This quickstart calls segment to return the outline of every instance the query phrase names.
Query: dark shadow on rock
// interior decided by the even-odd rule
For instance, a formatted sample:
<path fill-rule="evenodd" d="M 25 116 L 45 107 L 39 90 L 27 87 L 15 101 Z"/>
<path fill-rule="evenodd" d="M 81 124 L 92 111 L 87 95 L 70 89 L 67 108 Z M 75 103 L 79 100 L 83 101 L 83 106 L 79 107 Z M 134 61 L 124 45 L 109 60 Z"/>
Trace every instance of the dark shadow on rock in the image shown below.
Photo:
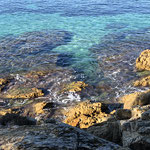
<path fill-rule="evenodd" d="M 20 125 L 18 126 L 27 125 L 35 125 L 36 124 L 36 120 L 34 119 L 29 118 L 27 117 L 21 116 L 17 114 L 11 114 L 7 113 L 7 114 L 1 117 L 0 120 L 0 124 L 5 126 L 8 125 Z"/>

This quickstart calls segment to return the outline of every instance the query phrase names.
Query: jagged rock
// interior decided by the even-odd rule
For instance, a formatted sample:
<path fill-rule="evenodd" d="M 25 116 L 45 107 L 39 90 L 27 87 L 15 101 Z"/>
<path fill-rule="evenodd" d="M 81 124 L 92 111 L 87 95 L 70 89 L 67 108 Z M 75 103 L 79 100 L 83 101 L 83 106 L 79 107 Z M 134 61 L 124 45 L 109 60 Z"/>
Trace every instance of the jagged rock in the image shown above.
<path fill-rule="evenodd" d="M 117 109 L 115 113 L 115 118 L 116 116 L 117 120 L 126 120 L 131 118 L 132 116 L 131 110 L 127 109 Z"/>
<path fill-rule="evenodd" d="M 8 90 L 6 94 L 5 96 L 4 94 L 4 97 L 9 98 L 14 98 L 12 99 L 20 98 L 24 99 L 29 98 L 33 98 L 43 96 L 44 94 L 42 91 L 42 90 L 35 88 L 21 87 L 15 87 L 13 88 Z"/>
<path fill-rule="evenodd" d="M 111 141 L 115 143 L 121 144 L 122 143 L 121 136 L 122 138 L 122 134 L 120 128 L 119 122 L 115 121 L 107 121 L 102 123 L 89 127 L 87 130 L 88 132 L 93 134 L 94 135 L 99 136 L 97 137 L 103 138 L 107 140 Z"/>
<path fill-rule="evenodd" d="M 133 84 L 135 86 L 144 86 L 142 87 L 150 86 L 150 76 L 146 76 L 148 77 L 145 77 L 135 81 Z"/>
<path fill-rule="evenodd" d="M 150 104 L 150 90 L 146 90 L 148 91 L 141 92 L 137 92 L 127 95 L 124 96 L 120 98 L 122 100 L 120 101 L 124 103 L 124 109 L 129 109 L 133 107 L 134 106 L 138 105 L 142 106 L 145 105 Z"/>
<path fill-rule="evenodd" d="M 74 107 L 70 108 L 66 113 L 63 114 L 66 116 L 66 120 L 65 118 L 64 122 L 70 125 L 75 126 L 82 128 L 88 128 L 88 127 L 93 125 L 97 123 L 99 123 L 105 121 L 109 118 L 110 115 L 105 113 L 104 110 L 106 106 L 103 104 L 99 102 L 95 103 L 91 103 L 88 101 L 84 101 L 86 102 L 82 102 L 78 104 Z"/>
<path fill-rule="evenodd" d="M 135 119 L 135 120 L 130 121 L 122 123 L 121 127 L 122 129 L 122 136 L 123 146 L 125 146 L 129 147 L 134 150 L 149 150 L 150 148 L 150 120 Z"/>
<path fill-rule="evenodd" d="M 140 55 L 136 60 L 136 66 L 137 70 L 150 70 L 150 50 L 148 49 L 144 50 L 143 53 L 142 51 Z"/>
<path fill-rule="evenodd" d="M 0 128 L 0 149 L 9 150 L 18 150 L 16 149 L 29 150 L 47 149 L 56 150 L 106 150 L 117 150 L 128 150 L 116 144 L 107 141 L 103 139 L 99 138 L 77 128 L 75 128 L 65 124 L 56 122 L 57 123 L 52 123 L 44 124 L 39 126 L 35 125 L 36 126 L 26 126 L 14 128 L 13 127 L 9 128 Z"/>

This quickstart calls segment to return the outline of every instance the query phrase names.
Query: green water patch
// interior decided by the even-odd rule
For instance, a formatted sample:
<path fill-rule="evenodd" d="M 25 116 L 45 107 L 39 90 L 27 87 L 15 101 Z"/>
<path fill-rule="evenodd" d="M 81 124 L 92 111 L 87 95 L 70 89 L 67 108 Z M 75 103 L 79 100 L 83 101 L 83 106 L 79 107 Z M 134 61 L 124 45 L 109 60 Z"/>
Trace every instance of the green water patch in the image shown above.
<path fill-rule="evenodd" d="M 35 55 L 31 55 L 23 62 L 27 62 L 30 60 L 37 60 L 39 61 L 32 62 L 27 68 L 35 67 L 37 62 L 40 61 L 44 64 L 49 63 L 49 60 L 53 58 L 52 52 L 56 53 L 60 54 L 61 58 L 57 60 L 57 64 L 63 66 L 63 62 L 68 67 L 74 68 L 76 72 L 79 79 L 87 78 L 87 81 L 94 82 L 98 82 L 94 80 L 102 78 L 103 72 L 98 66 L 97 57 L 94 52 L 89 50 L 89 48 L 105 39 L 106 41 L 107 39 L 106 35 L 111 35 L 117 34 L 121 32 L 134 31 L 137 29 L 149 27 L 150 25 L 150 16 L 147 14 L 144 15 L 132 13 L 123 14 L 112 16 L 100 16 L 92 17 L 94 16 L 87 17 L 83 16 L 71 17 L 62 16 L 59 14 L 51 14 L 21 13 L 15 13 L 11 14 L 6 14 L 0 15 L 1 22 L 0 23 L 0 35 L 3 36 L 10 35 L 17 36 L 29 32 L 48 30 L 61 30 L 71 32 L 73 35 L 71 40 L 65 45 L 58 46 L 52 49 L 51 52 L 44 51 L 38 55 L 38 53 Z M 23 64 L 20 57 L 22 57 L 21 54 L 18 58 L 18 55 L 16 61 L 14 64 L 12 57 L 6 57 L 8 64 L 13 64 L 12 70 L 14 70 L 14 67 L 17 69 L 19 65 L 16 64 Z M 103 53 L 107 54 L 108 53 L 113 55 L 115 53 L 111 51 L 110 50 L 105 43 L 105 49 L 99 53 L 100 55 Z M 1 59 L 1 70 L 9 70 L 5 65 L 4 59 Z M 119 24 L 113 28 L 111 24 Z M 119 35 L 118 41 L 123 38 Z M 64 54 L 69 57 L 63 57 Z M 120 27 L 121 24 L 126 26 Z M 138 34 L 134 35 L 138 37 Z M 22 65 L 23 68 L 26 65 Z M 117 49 L 116 53 L 118 53 Z M 125 37 L 128 38 L 128 36 Z"/>

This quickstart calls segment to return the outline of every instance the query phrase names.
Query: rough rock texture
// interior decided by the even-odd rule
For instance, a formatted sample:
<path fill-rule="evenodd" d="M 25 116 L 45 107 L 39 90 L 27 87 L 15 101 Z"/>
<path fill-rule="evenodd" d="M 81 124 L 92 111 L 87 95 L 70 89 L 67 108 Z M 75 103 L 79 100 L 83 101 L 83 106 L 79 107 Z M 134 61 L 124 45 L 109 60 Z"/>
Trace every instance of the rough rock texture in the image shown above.
<path fill-rule="evenodd" d="M 150 148 L 150 121 L 149 116 L 148 118 L 150 112 L 148 111 L 149 112 L 145 112 L 142 116 L 142 118 L 136 120 L 132 120 L 127 122 L 123 122 L 121 123 L 122 125 L 121 124 L 122 130 L 122 136 L 123 146 L 127 146 L 134 150 L 149 150 Z"/>
<path fill-rule="evenodd" d="M 0 78 L 0 91 L 4 90 L 3 89 L 9 81 L 9 80 L 4 78 Z"/>
<path fill-rule="evenodd" d="M 88 101 L 84 101 L 86 102 L 82 102 L 78 104 L 74 107 L 70 109 L 65 113 L 63 114 L 66 116 L 66 120 L 65 118 L 64 122 L 70 125 L 82 128 L 88 128 L 90 126 L 94 125 L 95 123 L 99 123 L 107 120 L 110 115 L 105 113 L 105 112 L 102 111 L 104 110 L 106 106 L 103 104 L 99 102 L 97 103 L 91 103 Z"/>
<path fill-rule="evenodd" d="M 137 92 L 127 95 L 124 96 L 120 98 L 122 100 L 120 101 L 124 103 L 124 109 L 129 109 L 133 107 L 134 106 L 138 105 L 142 106 L 145 105 L 150 104 L 150 90 L 146 90 L 148 91 L 141 92 Z"/>
<path fill-rule="evenodd" d="M 131 118 L 132 117 L 132 113 L 131 110 L 125 109 L 118 109 L 117 111 L 116 109 L 115 116 L 117 120 L 126 120 Z"/>
<path fill-rule="evenodd" d="M 145 77 L 135 81 L 133 84 L 135 86 L 144 86 L 142 87 L 150 86 L 150 76 L 146 76 L 148 77 Z"/>
<path fill-rule="evenodd" d="M 125 150 L 127 149 L 121 147 L 116 144 L 107 141 L 100 138 L 94 136 L 86 132 L 81 130 L 62 123 L 58 123 L 54 121 L 49 121 L 52 123 L 45 124 L 38 126 L 29 126 L 5 128 L 0 128 L 0 149 L 7 150 L 20 150 L 18 149 L 25 150 L 40 150 L 38 149 L 51 150 Z"/>
<path fill-rule="evenodd" d="M 118 122 L 114 120 L 115 121 L 108 121 L 98 124 L 95 125 L 88 128 L 87 130 L 89 133 L 93 133 L 92 134 L 105 139 L 111 141 L 115 143 L 122 144 L 122 139 L 121 141 L 122 135 L 122 131 L 121 133 L 119 122 Z"/>
<path fill-rule="evenodd" d="M 120 109 L 118 110 L 118 114 L 116 112 L 114 113 L 115 117 L 107 120 L 106 122 L 100 123 L 95 125 L 88 128 L 87 131 L 97 136 L 119 144 L 125 146 L 123 147 L 128 147 L 132 149 L 133 150 L 149 150 L 150 148 L 150 105 L 145 105 L 147 106 L 137 106 L 135 107 L 130 110 L 131 118 L 129 119 L 126 118 L 126 120 L 119 120 L 122 118 L 117 119 L 117 117 L 120 112 L 120 115 L 118 116 L 122 116 L 122 112 L 128 110 Z"/>
<path fill-rule="evenodd" d="M 136 66 L 137 70 L 150 70 L 150 50 L 148 49 L 144 50 L 143 53 L 142 51 L 140 55 L 136 60 Z"/>
<path fill-rule="evenodd" d="M 85 83 L 81 81 L 76 81 L 78 82 L 73 82 L 69 84 L 65 85 L 62 91 L 63 92 L 78 92 L 82 90 L 83 89 L 89 85 L 87 84 L 85 84 Z"/>
<path fill-rule="evenodd" d="M 45 95 L 44 94 L 42 91 L 42 90 L 35 88 L 21 87 L 17 88 L 13 88 L 9 90 L 8 91 L 6 95 L 4 96 L 7 98 L 24 98 L 22 99 L 27 98 L 33 98 L 41 96 Z"/>

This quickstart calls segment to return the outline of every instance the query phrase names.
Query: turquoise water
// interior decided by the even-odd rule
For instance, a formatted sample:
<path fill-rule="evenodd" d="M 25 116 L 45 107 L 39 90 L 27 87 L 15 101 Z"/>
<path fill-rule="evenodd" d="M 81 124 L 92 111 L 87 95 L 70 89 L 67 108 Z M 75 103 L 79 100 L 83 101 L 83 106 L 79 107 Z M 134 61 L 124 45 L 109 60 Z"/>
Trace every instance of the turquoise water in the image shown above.
<path fill-rule="evenodd" d="M 67 61 L 73 61 L 66 66 L 74 69 L 78 74 L 82 74 L 82 78 L 87 78 L 87 82 L 93 82 L 96 78 L 100 80 L 105 71 L 104 68 L 99 67 L 99 62 L 102 61 L 98 59 L 101 55 L 101 48 L 98 53 L 90 50 L 92 46 L 102 42 L 107 35 L 110 35 L 107 40 L 115 35 L 121 35 L 125 34 L 124 43 L 125 43 L 131 33 L 133 37 L 139 35 L 143 40 L 143 36 L 150 26 L 150 2 L 147 0 L 133 0 L 132 2 L 129 0 L 101 0 L 100 2 L 95 0 L 82 0 L 84 1 L 76 0 L 43 0 L 45 1 L 37 0 L 21 0 L 23 1 L 15 0 L 11 1 L 7 0 L 4 1 L 2 0 L 0 6 L 0 35 L 3 39 L 7 36 L 16 37 L 25 33 L 30 32 L 37 31 L 60 30 L 70 32 L 72 36 L 71 40 L 65 44 L 63 44 L 52 49 L 51 50 L 41 51 L 37 54 L 32 54 L 32 59 L 36 60 L 38 55 L 38 60 L 34 62 L 30 65 L 25 65 L 21 66 L 22 62 L 28 63 L 28 59 L 25 59 L 29 56 L 27 52 L 26 58 L 21 55 L 20 53 L 20 57 L 14 56 L 10 64 L 10 57 L 12 53 L 4 56 L 1 53 L 0 60 L 0 66 L 1 73 L 8 71 L 8 72 L 20 70 L 28 69 L 48 62 L 42 61 L 45 57 L 51 55 L 51 53 L 64 54 L 71 54 L 72 59 L 64 60 Z M 102 54 L 114 55 L 114 53 L 109 50 L 111 44 L 107 45 L 104 41 L 104 48 Z M 137 43 L 138 41 L 138 37 L 134 42 Z M 142 31 L 142 35 L 137 33 Z M 133 53 L 139 54 L 139 51 Z M 148 43 L 144 48 L 147 48 Z M 130 49 L 127 50 L 130 52 Z M 132 32 L 134 31 L 134 35 Z M 106 44 L 108 47 L 107 49 Z"/>

